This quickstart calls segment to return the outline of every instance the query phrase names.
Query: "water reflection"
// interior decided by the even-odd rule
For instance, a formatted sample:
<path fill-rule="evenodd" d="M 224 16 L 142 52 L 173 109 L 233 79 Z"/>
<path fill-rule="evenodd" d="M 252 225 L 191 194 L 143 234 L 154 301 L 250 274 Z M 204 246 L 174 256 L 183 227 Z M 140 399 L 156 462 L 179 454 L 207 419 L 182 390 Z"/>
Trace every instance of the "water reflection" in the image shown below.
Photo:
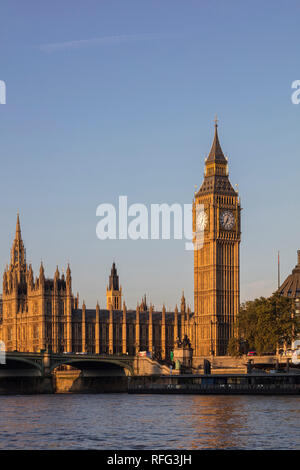
<path fill-rule="evenodd" d="M 185 419 L 190 422 L 189 426 L 193 431 L 193 435 L 191 441 L 191 448 L 196 449 L 200 447 L 224 449 L 233 448 L 244 448 L 248 445 L 243 432 L 247 432 L 247 414 L 245 409 L 246 404 L 242 397 L 218 396 L 193 396 Z"/>
<path fill-rule="evenodd" d="M 0 449 L 156 449 L 300 449 L 300 432 L 298 424 L 300 415 L 300 397 L 296 396 L 285 397 L 251 396 L 192 396 L 104 394 L 97 395 L 0 396 Z"/>

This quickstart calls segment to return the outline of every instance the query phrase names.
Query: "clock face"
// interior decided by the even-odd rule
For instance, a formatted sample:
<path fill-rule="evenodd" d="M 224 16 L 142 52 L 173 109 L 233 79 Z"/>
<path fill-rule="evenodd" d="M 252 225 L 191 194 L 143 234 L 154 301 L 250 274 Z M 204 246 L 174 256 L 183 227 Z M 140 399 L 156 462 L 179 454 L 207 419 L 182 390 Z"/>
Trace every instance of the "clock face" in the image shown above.
<path fill-rule="evenodd" d="M 224 229 L 229 230 L 230 230 L 234 227 L 235 221 L 234 214 L 231 212 L 233 211 L 225 210 L 227 211 L 223 211 L 220 218 L 221 225 Z"/>
<path fill-rule="evenodd" d="M 202 210 L 198 212 L 196 218 L 196 230 L 199 231 L 204 230 L 207 224 L 208 217 L 204 210 Z"/>

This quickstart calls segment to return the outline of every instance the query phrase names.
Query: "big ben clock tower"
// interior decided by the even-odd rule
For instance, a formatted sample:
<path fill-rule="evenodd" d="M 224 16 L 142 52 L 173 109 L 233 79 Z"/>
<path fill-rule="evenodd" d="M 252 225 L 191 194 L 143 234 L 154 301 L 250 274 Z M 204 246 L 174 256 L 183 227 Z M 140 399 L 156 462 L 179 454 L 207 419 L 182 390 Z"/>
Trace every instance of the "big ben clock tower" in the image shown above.
<path fill-rule="evenodd" d="M 194 258 L 194 325 L 193 338 L 194 358 L 197 363 L 197 357 L 213 355 L 225 355 L 227 351 L 228 341 L 234 334 L 234 325 L 239 307 L 239 248 L 241 231 L 240 204 L 238 193 L 233 189 L 228 176 L 228 163 L 219 144 L 217 119 L 215 121 L 215 131 L 213 143 L 208 157 L 205 161 L 205 171 L 204 180 L 199 190 L 195 195 L 193 206 Z"/>

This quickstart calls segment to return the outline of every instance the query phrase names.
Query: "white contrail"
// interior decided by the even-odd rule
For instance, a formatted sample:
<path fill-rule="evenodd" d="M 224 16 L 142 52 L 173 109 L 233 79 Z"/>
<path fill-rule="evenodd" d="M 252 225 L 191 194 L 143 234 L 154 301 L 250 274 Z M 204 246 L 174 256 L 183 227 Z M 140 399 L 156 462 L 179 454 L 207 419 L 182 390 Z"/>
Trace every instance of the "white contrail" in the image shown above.
<path fill-rule="evenodd" d="M 59 50 L 74 49 L 87 46 L 102 45 L 110 45 L 119 44 L 124 42 L 145 40 L 150 39 L 156 36 L 156 34 L 146 33 L 145 34 L 125 35 L 116 35 L 93 38 L 88 39 L 76 40 L 69 41 L 57 43 L 52 43 L 39 46 L 39 49 L 45 52 L 53 52 Z"/>

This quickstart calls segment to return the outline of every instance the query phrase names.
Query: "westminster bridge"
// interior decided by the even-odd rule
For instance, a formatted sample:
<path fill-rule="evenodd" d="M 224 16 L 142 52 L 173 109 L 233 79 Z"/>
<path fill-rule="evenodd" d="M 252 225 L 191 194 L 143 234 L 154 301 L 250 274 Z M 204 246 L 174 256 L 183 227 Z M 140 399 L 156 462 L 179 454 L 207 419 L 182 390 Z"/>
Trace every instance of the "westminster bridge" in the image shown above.
<path fill-rule="evenodd" d="M 162 383 L 169 380 L 168 386 L 177 380 L 176 375 L 186 382 L 193 382 L 207 373 L 203 370 L 193 370 L 193 375 L 178 375 L 179 371 L 173 370 L 171 375 L 169 367 L 147 357 L 143 357 L 124 355 L 89 354 L 83 353 L 52 353 L 44 351 L 39 353 L 19 352 L 6 352 L 5 364 L 0 364 L 0 394 L 19 393 L 29 394 L 38 393 L 85 393 L 114 392 L 126 392 L 135 387 L 145 389 L 140 380 L 145 380 L 150 385 L 161 377 Z M 250 359 L 246 357 L 237 359 L 226 356 L 211 358 L 212 375 L 220 374 L 237 377 L 238 374 L 245 377 L 250 372 L 253 381 L 255 371 L 288 372 L 292 373 L 297 371 L 289 370 L 289 364 L 286 358 L 275 356 L 260 357 L 258 356 L 251 358 L 251 367 L 249 367 Z"/>
<path fill-rule="evenodd" d="M 5 364 L 0 364 L 0 393 L 51 393 L 58 390 L 72 392 L 87 391 L 125 391 L 127 388 L 128 376 L 134 375 L 136 371 L 136 358 L 128 355 L 109 355 L 74 353 L 56 353 L 42 352 L 38 353 L 20 352 L 7 352 L 5 358 Z"/>

